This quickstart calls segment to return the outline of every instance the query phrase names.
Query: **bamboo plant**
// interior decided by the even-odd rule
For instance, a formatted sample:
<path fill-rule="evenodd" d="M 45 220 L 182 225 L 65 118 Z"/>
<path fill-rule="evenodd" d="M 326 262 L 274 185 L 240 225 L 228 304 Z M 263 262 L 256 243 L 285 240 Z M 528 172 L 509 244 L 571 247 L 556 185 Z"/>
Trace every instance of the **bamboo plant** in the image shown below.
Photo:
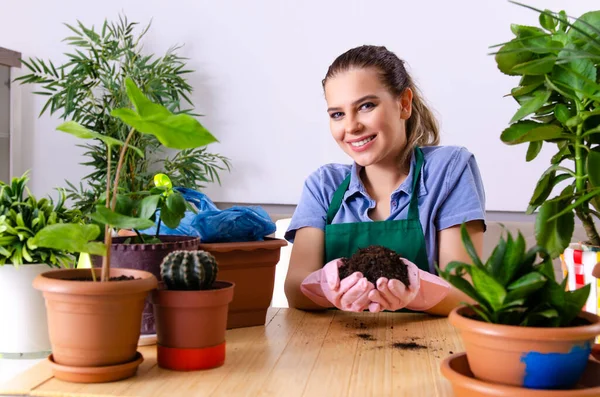
<path fill-rule="evenodd" d="M 537 244 L 546 248 L 553 258 L 558 257 L 570 243 L 574 231 L 575 215 L 580 219 L 587 234 L 588 244 L 600 247 L 600 237 L 594 223 L 594 217 L 600 219 L 600 11 L 587 12 L 578 18 L 571 18 L 563 10 L 557 13 L 511 2 L 538 12 L 540 27 L 512 24 L 511 29 L 516 38 L 493 47 L 499 47 L 499 51 L 493 53 L 499 70 L 508 76 L 520 76 L 519 83 L 509 94 L 520 106 L 510 121 L 510 126 L 501 133 L 501 140 L 508 145 L 529 144 L 525 161 L 534 161 L 544 146 L 555 148 L 555 152 L 550 165 L 538 180 L 526 212 L 531 213 L 539 209 L 535 227 Z M 567 184 L 558 195 L 548 199 L 556 186 Z"/>

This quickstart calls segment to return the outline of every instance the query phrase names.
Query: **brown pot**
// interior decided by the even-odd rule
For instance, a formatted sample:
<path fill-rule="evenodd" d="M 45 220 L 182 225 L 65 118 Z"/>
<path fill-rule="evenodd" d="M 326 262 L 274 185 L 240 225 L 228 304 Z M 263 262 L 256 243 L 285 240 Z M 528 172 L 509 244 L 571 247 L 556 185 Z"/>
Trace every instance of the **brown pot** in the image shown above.
<path fill-rule="evenodd" d="M 165 256 L 174 251 L 179 250 L 196 250 L 200 241 L 199 237 L 162 235 L 159 237 L 162 243 L 154 244 L 122 244 L 126 239 L 131 237 L 113 237 L 111 247 L 111 267 L 116 268 L 124 268 L 135 269 L 149 272 L 155 276 L 157 280 L 161 280 L 160 273 L 160 265 Z M 151 302 L 148 297 L 145 304 L 142 317 L 141 332 L 142 335 L 151 335 L 156 333 L 154 316 Z M 102 267 L 102 257 L 98 256 L 92 256 L 92 263 L 94 267 Z"/>
<path fill-rule="evenodd" d="M 512 326 L 494 324 L 465 317 L 475 315 L 471 308 L 459 307 L 450 312 L 449 320 L 460 332 L 466 351 L 470 367 L 475 377 L 481 380 L 494 383 L 537 389 L 546 389 L 571 388 L 579 379 L 587 364 L 595 336 L 600 334 L 600 317 L 590 313 L 581 311 L 579 317 L 588 321 L 589 325 L 555 328 Z"/>
<path fill-rule="evenodd" d="M 176 370 L 193 370 L 211 368 L 222 365 L 225 359 L 225 335 L 228 311 L 228 306 L 234 295 L 234 284 L 226 281 L 216 281 L 211 290 L 189 291 L 183 291 L 169 290 L 161 288 L 153 291 L 151 295 L 156 322 L 158 349 L 157 361 L 160 367 Z"/>
<path fill-rule="evenodd" d="M 76 281 L 72 279 L 91 277 L 91 269 L 65 269 L 45 272 L 32 281 L 34 288 L 42 291 L 45 299 L 48 318 L 48 325 L 53 361 L 59 365 L 71 367 L 91 367 L 116 366 L 136 360 L 136 349 L 140 332 L 141 316 L 147 293 L 157 287 L 157 279 L 149 272 L 127 269 L 111 269 L 110 276 L 134 276 L 134 280 L 104 282 Z M 101 269 L 94 269 L 97 277 L 100 277 Z"/>
<path fill-rule="evenodd" d="M 235 295 L 229 307 L 227 329 L 263 325 L 266 320 L 266 313 L 272 299 L 275 279 L 275 268 L 279 260 L 281 247 L 286 246 L 287 242 L 283 239 L 265 238 L 265 241 L 244 242 L 236 243 L 216 243 L 200 244 L 198 249 L 210 252 L 217 260 L 219 267 L 219 278 L 233 282 L 236 286 Z"/>
<path fill-rule="evenodd" d="M 441 371 L 444 377 L 448 379 L 452 385 L 453 390 L 455 397 L 588 397 L 596 397 L 600 395 L 600 363 L 595 362 L 590 360 L 584 372 L 577 385 L 572 390 L 539 390 L 522 388 L 486 382 L 475 378 L 471 370 L 465 353 L 456 353 L 446 358 L 443 362 L 441 367 Z"/>

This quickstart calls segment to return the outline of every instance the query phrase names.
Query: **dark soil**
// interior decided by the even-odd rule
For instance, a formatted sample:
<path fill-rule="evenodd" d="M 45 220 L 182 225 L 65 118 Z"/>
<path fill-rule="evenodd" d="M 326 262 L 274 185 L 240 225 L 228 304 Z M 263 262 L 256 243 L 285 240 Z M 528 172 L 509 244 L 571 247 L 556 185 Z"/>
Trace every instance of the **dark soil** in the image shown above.
<path fill-rule="evenodd" d="M 390 279 L 396 279 L 400 281 L 408 287 L 409 286 L 408 271 L 407 267 L 401 256 L 394 251 L 385 247 L 376 245 L 372 245 L 365 248 L 361 248 L 353 255 L 349 258 L 341 258 L 344 266 L 340 267 L 339 272 L 340 280 L 357 271 L 362 273 L 368 280 L 374 284 L 381 276 Z"/>
<path fill-rule="evenodd" d="M 392 344 L 392 346 L 397 349 L 404 350 L 413 350 L 426 349 L 426 346 L 413 342 L 397 342 Z"/>
<path fill-rule="evenodd" d="M 364 340 L 370 341 L 374 341 L 376 340 L 371 334 L 365 333 L 360 333 L 356 335 L 358 336 L 358 337 Z"/>
<path fill-rule="evenodd" d="M 120 275 L 122 276 L 115 277 L 111 277 L 110 276 L 109 281 L 123 281 L 134 280 L 135 278 L 134 276 L 130 276 Z M 67 279 L 70 281 L 82 281 L 93 282 L 93 281 L 92 277 L 79 277 L 81 278 L 77 278 Z M 99 280 L 99 277 L 96 279 Z"/>

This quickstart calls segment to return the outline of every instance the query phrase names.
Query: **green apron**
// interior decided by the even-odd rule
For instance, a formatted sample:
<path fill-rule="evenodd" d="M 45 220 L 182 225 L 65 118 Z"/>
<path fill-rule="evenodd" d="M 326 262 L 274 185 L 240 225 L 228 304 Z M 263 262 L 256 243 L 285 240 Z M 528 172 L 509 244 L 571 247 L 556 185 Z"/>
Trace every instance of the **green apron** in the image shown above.
<path fill-rule="evenodd" d="M 371 222 L 359 222 L 335 224 L 330 224 L 342 204 L 343 198 L 350 182 L 350 175 L 345 179 L 335 192 L 327 213 L 327 224 L 325 230 L 325 249 L 326 263 L 334 259 L 353 255 L 360 248 L 364 248 L 370 245 L 380 245 L 396 251 L 399 255 L 416 264 L 420 269 L 429 272 L 429 266 L 424 235 L 419 217 L 418 202 L 418 184 L 423 162 L 423 154 L 419 147 L 415 149 L 416 165 L 412 183 L 412 191 L 407 220 L 391 220 Z"/>

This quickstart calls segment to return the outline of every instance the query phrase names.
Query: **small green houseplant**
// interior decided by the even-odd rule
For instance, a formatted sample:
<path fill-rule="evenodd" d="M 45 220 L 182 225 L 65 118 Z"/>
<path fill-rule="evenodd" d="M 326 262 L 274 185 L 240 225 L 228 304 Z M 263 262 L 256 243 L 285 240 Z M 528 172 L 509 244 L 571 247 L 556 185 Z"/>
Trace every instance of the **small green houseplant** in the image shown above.
<path fill-rule="evenodd" d="M 140 334 L 142 313 L 148 292 L 157 286 L 157 277 L 149 272 L 124 268 L 117 269 L 111 268 L 111 250 L 107 250 L 100 269 L 89 269 L 59 270 L 42 274 L 35 279 L 33 286 L 44 292 L 47 304 L 53 354 L 50 360 L 54 368 L 54 374 L 60 379 L 77 382 L 99 382 L 112 381 L 132 376 L 143 358 L 135 351 Z M 183 150 L 205 145 L 216 140 L 193 116 L 185 114 L 174 114 L 164 107 L 151 101 L 142 93 L 131 79 L 126 79 L 127 94 L 135 109 L 123 108 L 113 110 L 111 114 L 129 126 L 130 130 L 124 142 L 100 134 L 72 121 L 60 125 L 58 129 L 83 139 L 99 139 L 105 146 L 109 159 L 114 147 L 120 147 L 114 181 L 111 181 L 111 162 L 108 163 L 105 191 L 105 204 L 96 206 L 95 219 L 104 224 L 104 246 L 111 247 L 113 228 L 142 229 L 155 225 L 152 220 L 141 217 L 133 217 L 116 212 L 120 178 L 126 153 L 131 150 L 139 156 L 143 156 L 139 149 L 128 144 L 138 133 L 154 135 L 164 146 Z M 39 233 L 36 239 L 38 244 L 52 236 Z M 91 334 L 106 335 L 106 338 L 89 338 Z M 96 370 L 92 376 L 85 369 L 93 366 Z M 98 275 L 96 270 L 100 270 L 100 282 L 94 282 Z M 97 229 L 97 225 L 86 225 Z M 122 366 L 127 364 L 127 371 Z M 71 367 L 65 372 L 64 367 Z M 72 330 L 66 334 L 65 329 Z"/>
<path fill-rule="evenodd" d="M 451 262 L 444 271 L 438 269 L 440 276 L 474 300 L 476 305 L 467 304 L 452 311 L 449 318 L 451 323 L 460 330 L 471 369 L 477 378 L 496 383 L 543 389 L 570 388 L 577 382 L 586 366 L 594 339 L 600 332 L 600 318 L 593 314 L 581 311 L 590 291 L 590 285 L 573 291 L 566 291 L 566 281 L 560 283 L 556 280 L 550 255 L 544 248 L 539 246 L 526 250 L 525 241 L 521 233 L 515 238 L 508 232 L 506 239 L 502 236 L 485 264 L 479 257 L 463 223 L 461 230 L 462 241 L 473 263 Z"/>
<path fill-rule="evenodd" d="M 226 281 L 217 281 L 218 265 L 214 256 L 204 251 L 175 251 L 167 255 L 161 263 L 161 274 L 163 282 L 151 294 L 156 320 L 157 336 L 157 357 L 158 365 L 166 369 L 185 371 L 213 368 L 222 365 L 225 360 L 225 334 L 227 323 L 229 305 L 234 295 L 234 284 Z"/>
<path fill-rule="evenodd" d="M 558 257 L 570 243 L 573 235 L 575 214 L 581 221 L 588 237 L 587 245 L 600 246 L 600 240 L 594 219 L 600 217 L 600 11 L 587 12 L 578 18 L 570 18 L 563 10 L 557 13 L 516 3 L 539 13 L 539 27 L 512 24 L 511 29 L 516 38 L 493 47 L 500 47 L 494 54 L 498 69 L 506 75 L 520 77 L 518 84 L 509 94 L 520 106 L 510 121 L 510 126 L 501 133 L 501 140 L 508 145 L 529 144 L 525 161 L 533 161 L 544 146 L 554 147 L 555 152 L 549 167 L 540 177 L 529 203 L 528 214 L 539 209 L 535 228 L 537 244 L 546 248 L 554 259 Z M 549 199 L 555 187 L 565 181 L 569 182 L 558 195 Z"/>
<path fill-rule="evenodd" d="M 63 40 L 74 50 L 67 53 L 67 61 L 60 65 L 48 60 L 33 58 L 22 62 L 30 72 L 16 79 L 23 84 L 33 84 L 40 87 L 35 93 L 47 98 L 40 115 L 47 112 L 66 120 L 73 120 L 88 129 L 104 136 L 124 141 L 129 133 L 129 126 L 111 115 L 112 110 L 131 107 L 126 85 L 127 78 L 134 80 L 142 93 L 171 112 L 193 114 L 193 104 L 191 100 L 192 88 L 185 77 L 194 71 L 187 68 L 186 60 L 178 54 L 179 47 L 172 47 L 162 55 L 148 54 L 143 49 L 142 42 L 151 25 L 138 30 L 138 22 L 130 22 L 123 16 L 114 22 L 105 21 L 98 30 L 78 21 L 76 25 L 65 24 L 71 35 Z M 169 176 L 176 185 L 195 189 L 203 187 L 207 183 L 220 182 L 219 172 L 230 170 L 229 158 L 208 151 L 205 146 L 193 148 L 177 149 L 173 156 L 168 157 L 165 151 L 166 146 L 152 135 L 136 134 L 130 140 L 129 144 L 138 148 L 144 156 L 139 156 L 133 151 L 126 151 L 123 162 L 125 171 L 121 177 L 120 192 L 125 193 L 149 190 L 152 182 L 153 170 L 160 170 Z M 119 153 L 113 150 L 108 158 L 104 143 L 99 138 L 91 140 L 83 146 L 86 160 L 82 164 L 93 169 L 84 179 L 84 183 L 69 183 L 68 196 L 85 215 L 91 214 L 97 204 L 103 200 L 109 157 L 112 169 L 110 178 L 114 179 Z"/>

